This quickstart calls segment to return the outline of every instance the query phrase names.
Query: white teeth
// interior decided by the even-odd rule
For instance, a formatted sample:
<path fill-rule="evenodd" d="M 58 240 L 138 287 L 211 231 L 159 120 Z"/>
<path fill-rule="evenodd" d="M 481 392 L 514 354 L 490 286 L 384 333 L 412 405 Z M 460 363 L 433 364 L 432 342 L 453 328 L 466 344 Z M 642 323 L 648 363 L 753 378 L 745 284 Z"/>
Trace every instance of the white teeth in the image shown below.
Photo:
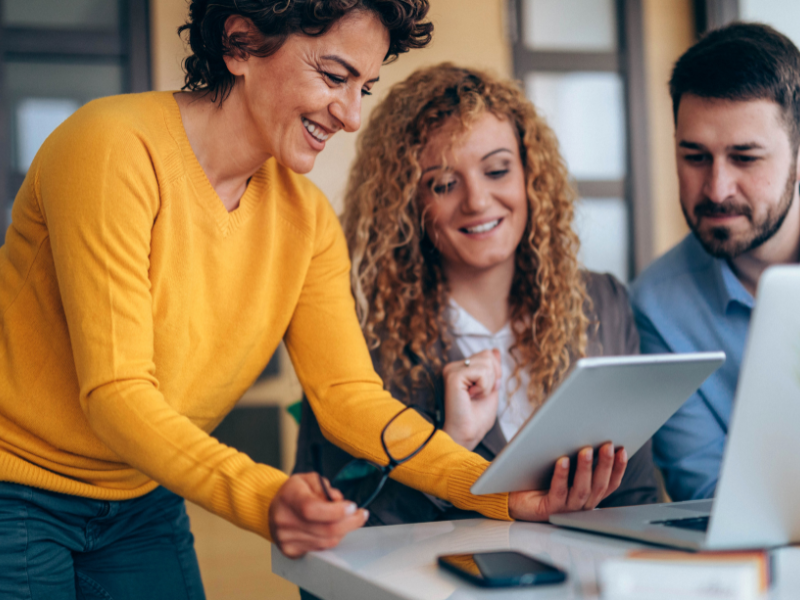
<path fill-rule="evenodd" d="M 303 124 L 306 129 L 313 137 L 319 141 L 323 142 L 327 140 L 330 134 L 326 134 L 322 132 L 322 130 L 306 119 L 301 117 Z"/>
<path fill-rule="evenodd" d="M 501 218 L 475 227 L 463 229 L 468 233 L 481 233 L 490 231 L 500 224 Z"/>

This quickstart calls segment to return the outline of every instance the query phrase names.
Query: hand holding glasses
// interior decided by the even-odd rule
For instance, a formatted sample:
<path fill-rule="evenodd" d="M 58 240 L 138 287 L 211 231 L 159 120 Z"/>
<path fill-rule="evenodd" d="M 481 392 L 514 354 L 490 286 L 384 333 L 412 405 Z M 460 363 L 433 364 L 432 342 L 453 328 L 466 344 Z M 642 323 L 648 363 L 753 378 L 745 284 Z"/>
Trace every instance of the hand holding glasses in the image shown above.
<path fill-rule="evenodd" d="M 353 460 L 333 480 L 338 490 L 329 489 L 330 484 L 319 474 L 321 459 L 319 446 L 312 448 L 317 473 L 300 473 L 290 476 L 270 503 L 268 511 L 269 527 L 271 539 L 285 555 L 291 558 L 299 557 L 310 551 L 329 549 L 337 545 L 347 533 L 363 526 L 369 515 L 364 508 L 377 496 L 391 471 L 397 466 L 411 459 L 429 442 L 437 429 L 431 417 L 428 422 L 415 411 L 406 408 L 392 418 L 381 433 L 382 445 L 389 459 L 389 465 L 383 466 L 364 460 Z"/>

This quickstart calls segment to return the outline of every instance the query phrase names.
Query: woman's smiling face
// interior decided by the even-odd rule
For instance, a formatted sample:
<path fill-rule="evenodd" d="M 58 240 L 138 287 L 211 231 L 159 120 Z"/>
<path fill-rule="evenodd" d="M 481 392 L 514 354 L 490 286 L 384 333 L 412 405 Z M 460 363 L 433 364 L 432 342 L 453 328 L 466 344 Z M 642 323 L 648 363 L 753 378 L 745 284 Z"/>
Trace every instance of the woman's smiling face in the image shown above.
<path fill-rule="evenodd" d="M 248 125 L 254 129 L 263 151 L 284 166 L 298 173 L 306 173 L 312 170 L 317 154 L 324 149 L 326 140 L 339 130 L 356 131 L 360 126 L 362 97 L 367 94 L 378 79 L 379 71 L 389 46 L 389 33 L 375 14 L 358 9 L 341 18 L 323 35 L 314 37 L 301 34 L 291 34 L 277 52 L 265 58 L 250 55 L 244 58 L 226 57 L 227 68 L 237 77 L 235 93 L 241 94 Z M 227 33 L 252 30 L 252 24 L 244 18 L 233 16 L 226 25 Z"/>
<path fill-rule="evenodd" d="M 423 172 L 420 184 L 420 195 L 424 208 L 427 234 L 441 254 L 444 268 L 449 277 L 456 274 L 466 276 L 497 269 L 508 269 L 513 273 L 516 250 L 523 236 L 528 219 L 528 204 L 525 185 L 525 175 L 519 151 L 519 143 L 510 121 L 498 118 L 488 111 L 479 117 L 469 130 L 448 149 L 451 142 L 452 124 L 446 123 L 433 135 L 421 154 L 420 163 Z M 443 148 L 445 163 L 441 165 Z"/>

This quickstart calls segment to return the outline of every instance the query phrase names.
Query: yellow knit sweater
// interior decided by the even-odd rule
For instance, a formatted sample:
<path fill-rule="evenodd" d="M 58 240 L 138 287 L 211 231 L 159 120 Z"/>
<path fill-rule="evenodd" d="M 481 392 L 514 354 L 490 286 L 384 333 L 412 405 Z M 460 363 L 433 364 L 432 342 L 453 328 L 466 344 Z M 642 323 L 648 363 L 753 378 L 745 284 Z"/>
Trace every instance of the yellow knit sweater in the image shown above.
<path fill-rule="evenodd" d="M 350 292 L 348 251 L 336 217 L 323 195 L 309 181 L 269 161 L 252 178 L 237 210 L 227 213 L 190 148 L 172 92 L 102 98 L 83 107 L 54 132 L 41 148 L 14 203 L 11 225 L 0 258 L 0 479 L 89 498 L 119 500 L 141 496 L 160 484 L 240 526 L 268 536 L 268 504 L 287 477 L 208 436 L 256 378 L 282 338 L 326 437 L 352 454 L 386 463 L 379 439 L 381 428 L 402 406 L 383 391 L 359 329 Z M 399 481 L 491 517 L 508 519 L 506 495 L 474 497 L 467 490 L 487 464 L 440 432 L 421 454 L 392 473 Z"/>

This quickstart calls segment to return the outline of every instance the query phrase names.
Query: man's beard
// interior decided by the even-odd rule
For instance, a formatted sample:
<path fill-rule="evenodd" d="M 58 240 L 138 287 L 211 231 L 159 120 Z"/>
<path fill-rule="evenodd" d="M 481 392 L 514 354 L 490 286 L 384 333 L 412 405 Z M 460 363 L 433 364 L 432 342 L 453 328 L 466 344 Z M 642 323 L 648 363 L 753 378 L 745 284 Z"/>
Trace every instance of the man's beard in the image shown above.
<path fill-rule="evenodd" d="M 769 209 L 764 218 L 757 223 L 753 221 L 752 209 L 749 205 L 726 201 L 722 203 L 715 203 L 707 199 L 703 201 L 694 208 L 695 221 L 691 220 L 681 202 L 682 210 L 687 223 L 706 251 L 713 256 L 718 258 L 733 259 L 760 246 L 777 233 L 786 217 L 793 203 L 796 180 L 793 168 L 788 178 L 780 201 L 775 209 Z M 723 215 L 740 215 L 746 217 L 751 224 L 749 234 L 739 239 L 731 239 L 731 230 L 726 226 L 714 227 L 703 233 L 699 230 L 699 223 L 702 218 L 708 216 L 721 216 Z"/>

